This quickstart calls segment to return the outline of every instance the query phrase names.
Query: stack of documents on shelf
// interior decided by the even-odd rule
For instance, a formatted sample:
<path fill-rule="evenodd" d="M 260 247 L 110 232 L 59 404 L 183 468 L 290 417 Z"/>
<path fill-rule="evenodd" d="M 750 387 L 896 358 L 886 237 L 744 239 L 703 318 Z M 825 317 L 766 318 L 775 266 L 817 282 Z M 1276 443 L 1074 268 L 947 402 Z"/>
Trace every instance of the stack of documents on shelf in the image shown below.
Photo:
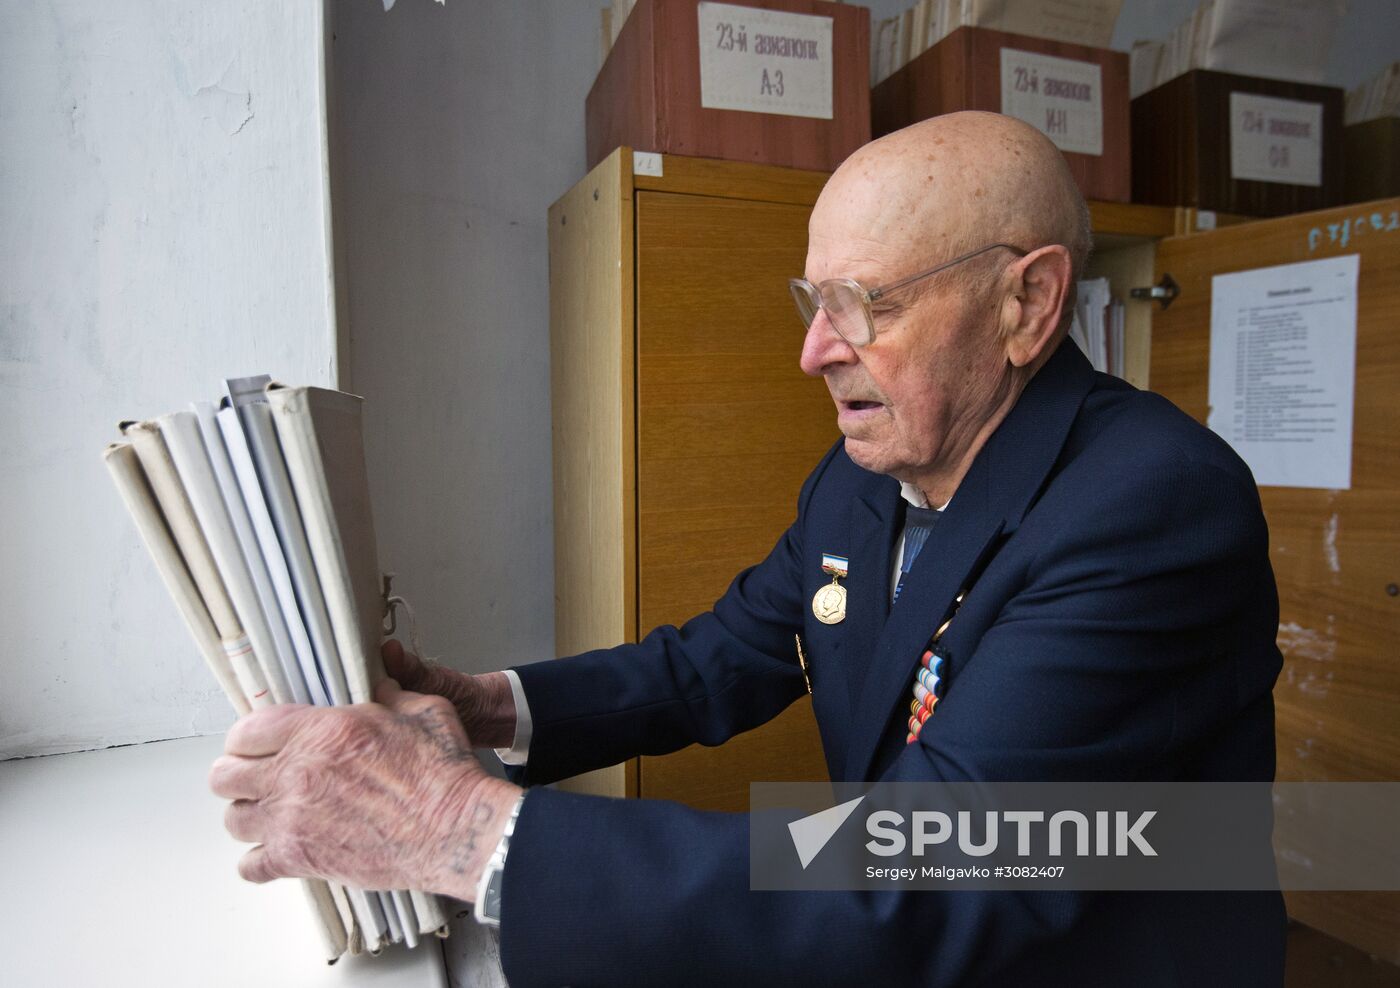
<path fill-rule="evenodd" d="M 163 581 L 215 677 L 238 714 L 274 703 L 306 703 L 322 706 L 367 702 L 383 673 L 379 653 L 387 604 L 379 570 L 363 446 L 360 397 L 326 389 L 278 386 L 265 377 L 230 379 L 220 407 L 198 401 L 190 409 L 120 426 L 124 438 L 108 446 L 102 455 Z M 403 942 L 416 947 L 420 935 L 446 933 L 446 919 L 436 897 L 416 892 L 365 892 L 319 881 L 303 883 L 319 918 L 328 959 Z"/>
<path fill-rule="evenodd" d="M 1354 124 L 1384 117 L 1400 117 L 1400 61 L 1389 65 L 1376 76 L 1346 94 L 1345 109 L 1345 124 Z"/>
<path fill-rule="evenodd" d="M 1131 96 L 1136 97 L 1194 69 L 1208 69 L 1235 74 L 1322 84 L 1336 32 L 1346 12 L 1347 0 L 1203 0 L 1191 15 L 1164 41 L 1137 41 L 1131 55 Z"/>
<path fill-rule="evenodd" d="M 954 31 L 964 26 L 977 27 L 1095 47 L 1108 47 L 1123 0 L 921 0 L 901 14 L 881 21 L 872 28 L 872 87 Z"/>
<path fill-rule="evenodd" d="M 623 27 L 637 0 L 610 0 L 609 6 L 603 7 L 601 12 L 602 18 L 602 52 L 605 60 Z"/>
<path fill-rule="evenodd" d="M 1069 334 L 1097 370 L 1123 377 L 1125 372 L 1124 349 L 1124 328 L 1125 310 L 1121 300 L 1113 299 L 1107 278 L 1080 280 L 1077 287 L 1077 300 Z"/>

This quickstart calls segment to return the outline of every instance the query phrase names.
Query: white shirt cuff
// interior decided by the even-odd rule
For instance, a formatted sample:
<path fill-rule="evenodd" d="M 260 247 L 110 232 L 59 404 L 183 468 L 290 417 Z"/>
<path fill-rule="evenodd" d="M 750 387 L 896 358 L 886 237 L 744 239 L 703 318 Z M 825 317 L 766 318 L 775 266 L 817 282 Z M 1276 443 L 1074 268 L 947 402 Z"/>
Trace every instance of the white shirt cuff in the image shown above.
<path fill-rule="evenodd" d="M 533 724 L 521 682 L 516 672 L 512 670 L 503 670 L 510 685 L 516 713 L 516 724 L 512 747 L 508 748 L 498 748 L 494 750 L 503 763 L 509 765 L 523 765 L 527 763 L 533 728 Z"/>

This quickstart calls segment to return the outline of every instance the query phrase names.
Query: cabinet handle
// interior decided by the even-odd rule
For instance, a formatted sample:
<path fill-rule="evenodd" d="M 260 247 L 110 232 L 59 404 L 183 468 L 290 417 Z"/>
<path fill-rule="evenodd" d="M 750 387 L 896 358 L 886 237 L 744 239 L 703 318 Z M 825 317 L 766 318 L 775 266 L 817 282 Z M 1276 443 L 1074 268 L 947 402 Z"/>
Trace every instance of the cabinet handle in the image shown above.
<path fill-rule="evenodd" d="M 1150 287 L 1135 287 L 1130 290 L 1130 294 L 1133 299 L 1159 301 L 1164 311 L 1180 295 L 1180 287 L 1169 273 L 1164 273 L 1158 284 Z"/>

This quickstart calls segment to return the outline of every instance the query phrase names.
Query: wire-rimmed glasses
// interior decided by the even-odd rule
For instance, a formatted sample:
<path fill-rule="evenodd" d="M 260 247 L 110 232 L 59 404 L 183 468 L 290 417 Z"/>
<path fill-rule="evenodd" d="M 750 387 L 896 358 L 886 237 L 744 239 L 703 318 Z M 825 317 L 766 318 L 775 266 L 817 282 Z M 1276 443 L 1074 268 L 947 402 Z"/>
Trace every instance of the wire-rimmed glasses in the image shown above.
<path fill-rule="evenodd" d="M 818 311 L 825 311 L 833 327 L 840 336 L 854 347 L 868 346 L 874 339 L 875 333 L 871 304 L 916 282 L 992 250 L 1002 248 L 1015 252 L 1018 257 L 1026 257 L 1029 251 L 1004 243 L 993 243 L 888 285 L 868 290 L 851 278 L 830 279 L 815 285 L 802 278 L 789 279 L 789 287 L 804 325 L 809 329 Z"/>

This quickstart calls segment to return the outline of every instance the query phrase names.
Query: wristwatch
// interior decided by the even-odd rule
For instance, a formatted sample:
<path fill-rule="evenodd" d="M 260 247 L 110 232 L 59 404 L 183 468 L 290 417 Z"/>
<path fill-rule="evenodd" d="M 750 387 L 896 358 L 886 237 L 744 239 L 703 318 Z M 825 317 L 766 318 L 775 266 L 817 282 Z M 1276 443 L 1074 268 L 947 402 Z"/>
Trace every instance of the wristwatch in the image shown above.
<path fill-rule="evenodd" d="M 474 916 L 478 923 L 499 926 L 501 921 L 501 905 L 504 867 L 510 841 L 525 797 L 523 793 L 516 801 L 507 819 L 502 836 L 487 862 L 477 886 L 474 908 Z"/>

